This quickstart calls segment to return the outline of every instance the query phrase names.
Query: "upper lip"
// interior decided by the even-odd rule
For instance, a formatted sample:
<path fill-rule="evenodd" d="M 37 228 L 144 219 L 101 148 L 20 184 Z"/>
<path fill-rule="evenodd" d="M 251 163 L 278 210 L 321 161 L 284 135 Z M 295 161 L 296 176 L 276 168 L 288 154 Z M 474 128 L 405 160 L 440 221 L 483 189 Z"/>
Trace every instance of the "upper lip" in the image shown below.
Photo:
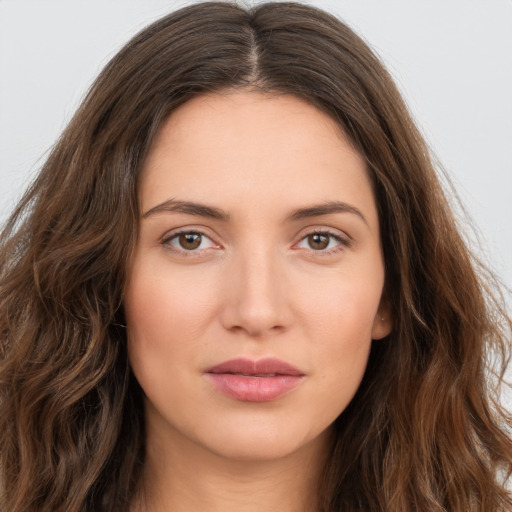
<path fill-rule="evenodd" d="M 223 362 L 208 369 L 205 373 L 224 374 L 239 374 L 251 376 L 271 376 L 275 375 L 298 376 L 302 376 L 305 374 L 290 364 L 275 358 L 266 358 L 255 361 L 243 358 L 237 358 Z"/>

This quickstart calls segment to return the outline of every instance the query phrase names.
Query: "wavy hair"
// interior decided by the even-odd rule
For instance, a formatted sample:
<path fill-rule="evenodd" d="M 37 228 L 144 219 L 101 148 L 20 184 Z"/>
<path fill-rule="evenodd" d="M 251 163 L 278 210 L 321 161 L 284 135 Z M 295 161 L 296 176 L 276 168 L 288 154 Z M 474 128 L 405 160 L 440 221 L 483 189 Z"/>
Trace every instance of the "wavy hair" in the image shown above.
<path fill-rule="evenodd" d="M 128 259 L 137 237 L 138 212 L 137 181 L 144 159 L 161 123 L 181 104 L 198 95 L 232 88 L 296 95 L 333 117 L 366 161 L 378 204 L 386 273 L 385 293 L 393 311 L 394 328 L 387 340 L 374 342 L 364 379 L 354 399 L 335 422 L 336 437 L 319 491 L 321 512 L 503 511 L 512 509 L 512 499 L 506 485 L 512 471 L 511 417 L 499 403 L 499 391 L 509 354 L 511 323 L 486 269 L 473 258 L 461 236 L 438 179 L 428 149 L 388 73 L 368 46 L 340 20 L 318 9 L 301 4 L 278 2 L 245 9 L 232 3 L 210 2 L 186 7 L 164 17 L 135 36 L 102 71 L 3 230 L 0 241 L 0 469 L 2 493 L 1 509 L 6 512 L 119 511 L 128 509 L 143 467 L 145 454 L 142 392 L 130 369 L 123 326 L 123 295 Z"/>

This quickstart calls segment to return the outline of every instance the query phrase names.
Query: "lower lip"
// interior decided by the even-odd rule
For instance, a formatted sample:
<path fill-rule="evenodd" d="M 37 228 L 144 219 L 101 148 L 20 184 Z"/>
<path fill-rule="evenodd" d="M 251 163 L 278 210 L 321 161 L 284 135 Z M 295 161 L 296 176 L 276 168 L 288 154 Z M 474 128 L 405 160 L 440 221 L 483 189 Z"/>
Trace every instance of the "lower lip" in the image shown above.
<path fill-rule="evenodd" d="M 250 377 L 231 374 L 218 374 L 208 373 L 207 375 L 215 388 L 228 397 L 243 401 L 258 402 L 272 401 L 282 396 L 297 386 L 302 380 L 303 376 L 296 376 L 282 375 L 270 377 Z"/>

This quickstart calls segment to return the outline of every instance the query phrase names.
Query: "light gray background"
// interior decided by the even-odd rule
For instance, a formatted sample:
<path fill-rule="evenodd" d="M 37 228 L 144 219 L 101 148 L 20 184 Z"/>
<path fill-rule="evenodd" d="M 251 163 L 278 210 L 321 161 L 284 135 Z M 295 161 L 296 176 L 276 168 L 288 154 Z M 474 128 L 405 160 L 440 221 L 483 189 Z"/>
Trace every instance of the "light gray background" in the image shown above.
<path fill-rule="evenodd" d="M 333 12 L 346 21 L 372 45 L 393 74 L 426 138 L 451 178 L 478 235 L 469 230 L 470 240 L 481 239 L 475 249 L 511 288 L 512 280 L 512 0 L 311 0 L 312 4 Z M 193 2 L 165 0 L 0 0 L 0 224 L 43 161 L 46 153 L 70 118 L 87 88 L 103 66 L 133 34 L 165 13 Z"/>

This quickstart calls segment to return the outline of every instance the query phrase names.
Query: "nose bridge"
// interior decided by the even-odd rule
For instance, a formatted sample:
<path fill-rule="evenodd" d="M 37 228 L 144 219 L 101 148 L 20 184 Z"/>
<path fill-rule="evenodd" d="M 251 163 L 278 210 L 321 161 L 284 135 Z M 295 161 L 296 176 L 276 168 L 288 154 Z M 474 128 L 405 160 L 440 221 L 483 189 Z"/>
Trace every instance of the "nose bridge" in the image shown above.
<path fill-rule="evenodd" d="M 268 244 L 251 244 L 237 254 L 232 263 L 232 271 L 229 281 L 229 297 L 226 314 L 227 326 L 231 329 L 242 329 L 252 335 L 257 335 L 285 327 L 288 321 L 286 297 L 284 293 L 282 263 L 275 248 Z"/>
<path fill-rule="evenodd" d="M 275 297 L 274 296 L 276 291 L 274 288 L 279 284 L 276 275 L 276 257 L 273 251 L 267 248 L 259 248 L 253 251 L 249 254 L 245 254 L 240 260 L 242 281 L 241 282 L 241 294 L 251 303 L 257 304 L 258 303 L 269 305 Z"/>

